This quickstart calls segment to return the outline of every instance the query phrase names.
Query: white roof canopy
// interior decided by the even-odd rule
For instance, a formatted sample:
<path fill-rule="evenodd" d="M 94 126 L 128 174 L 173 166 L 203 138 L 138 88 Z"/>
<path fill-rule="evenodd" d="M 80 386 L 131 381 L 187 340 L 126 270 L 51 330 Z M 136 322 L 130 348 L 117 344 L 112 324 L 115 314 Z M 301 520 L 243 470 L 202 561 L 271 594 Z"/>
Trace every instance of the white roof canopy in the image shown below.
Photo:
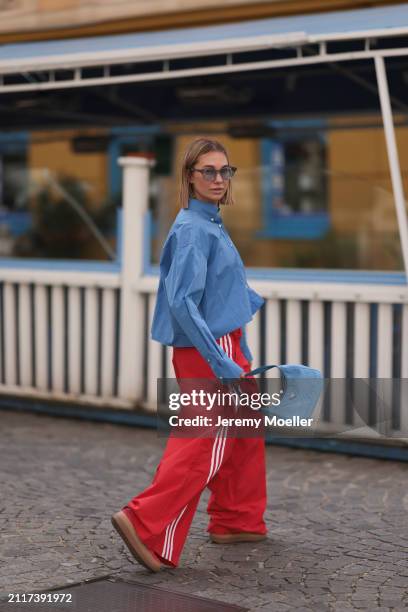
<path fill-rule="evenodd" d="M 370 58 L 379 54 L 384 57 L 408 54 L 408 45 L 375 48 L 375 39 L 408 36 L 408 3 L 393 6 L 246 21 L 237 23 L 152 32 L 4 45 L 0 49 L 0 92 L 55 89 L 90 86 L 116 82 L 121 83 L 220 73 L 323 62 Z M 256 52 L 270 49 L 272 56 L 261 60 L 248 57 L 243 61 L 236 54 Z M 183 58 L 196 58 L 197 65 L 189 68 L 172 66 L 171 61 Z M 357 48 L 341 50 L 332 48 L 331 43 L 353 41 Z M 199 58 L 220 56 L 219 64 L 199 66 Z M 120 74 L 112 74 L 110 69 L 116 65 L 126 66 L 127 70 Z M 83 69 L 99 70 L 98 74 L 84 75 Z M 142 70 L 133 70 L 136 64 L 146 63 Z M 273 51 L 280 48 L 280 57 L 273 57 Z M 160 66 L 150 67 L 148 62 L 157 62 Z M 312 44 L 314 51 L 309 51 Z"/>

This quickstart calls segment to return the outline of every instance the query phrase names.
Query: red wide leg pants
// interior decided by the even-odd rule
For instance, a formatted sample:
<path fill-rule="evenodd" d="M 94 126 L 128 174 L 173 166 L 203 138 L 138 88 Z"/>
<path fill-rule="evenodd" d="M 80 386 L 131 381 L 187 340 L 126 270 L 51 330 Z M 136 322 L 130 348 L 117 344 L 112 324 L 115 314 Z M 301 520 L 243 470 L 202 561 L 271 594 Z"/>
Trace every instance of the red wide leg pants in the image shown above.
<path fill-rule="evenodd" d="M 176 567 L 202 492 L 207 487 L 211 490 L 211 496 L 207 508 L 210 518 L 207 531 L 220 534 L 239 532 L 267 533 L 263 517 L 266 505 L 265 447 L 263 437 L 253 438 L 227 437 L 223 431 L 212 437 L 183 438 L 170 436 L 163 455 L 150 486 L 127 503 L 123 509 L 143 542 L 165 564 Z M 177 379 L 188 378 L 215 378 L 209 365 L 194 347 L 174 347 L 173 352 L 173 363 Z M 240 348 L 241 328 L 239 328 L 216 340 L 231 358 L 248 373 L 250 366 Z"/>

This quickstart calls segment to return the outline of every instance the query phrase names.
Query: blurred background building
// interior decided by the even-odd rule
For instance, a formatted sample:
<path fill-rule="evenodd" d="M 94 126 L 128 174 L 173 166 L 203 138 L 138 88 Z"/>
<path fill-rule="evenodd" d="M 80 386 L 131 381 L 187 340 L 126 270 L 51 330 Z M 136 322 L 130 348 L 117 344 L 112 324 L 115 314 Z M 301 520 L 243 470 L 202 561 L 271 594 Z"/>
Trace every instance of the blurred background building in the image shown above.
<path fill-rule="evenodd" d="M 231 153 L 231 162 L 239 168 L 233 185 L 237 208 L 223 211 L 226 222 L 247 266 L 293 268 L 400 271 L 403 266 L 374 71 L 371 61 L 339 64 L 321 64 L 278 69 L 130 83 L 111 84 L 52 91 L 25 91 L 3 94 L 0 100 L 0 255 L 4 257 L 106 259 L 110 253 L 61 195 L 45 185 L 40 171 L 48 168 L 79 201 L 114 250 L 116 242 L 116 209 L 122 199 L 118 156 L 135 153 L 149 153 L 157 159 L 150 187 L 150 205 L 153 213 L 152 234 L 152 263 L 157 263 L 163 238 L 178 209 L 177 195 L 179 158 L 190 139 L 198 135 L 212 135 L 220 139 Z M 52 41 L 78 39 L 84 50 L 91 39 L 135 32 L 155 32 L 155 42 L 179 32 L 183 43 L 183 32 L 213 24 L 246 24 L 253 20 L 275 18 L 284 28 L 286 18 L 301 15 L 317 20 L 333 11 L 399 4 L 384 1 L 346 0 L 227 1 L 221 6 L 213 0 L 200 1 L 110 2 L 82 0 L 6 0 L 0 3 L 0 42 L 23 53 L 25 43 L 43 41 L 42 53 Z M 404 100 L 408 72 L 403 61 L 390 66 L 390 87 L 395 99 L 397 135 L 403 179 L 406 185 L 408 169 L 408 130 Z M 286 22 L 291 29 L 297 29 L 297 22 Z"/>

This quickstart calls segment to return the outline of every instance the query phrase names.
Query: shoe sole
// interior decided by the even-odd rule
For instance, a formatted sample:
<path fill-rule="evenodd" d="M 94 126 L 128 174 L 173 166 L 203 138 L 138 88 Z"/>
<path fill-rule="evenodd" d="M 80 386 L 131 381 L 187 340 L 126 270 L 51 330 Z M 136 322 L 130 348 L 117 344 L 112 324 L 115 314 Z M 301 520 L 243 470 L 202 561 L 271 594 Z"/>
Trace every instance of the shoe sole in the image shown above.
<path fill-rule="evenodd" d="M 111 517 L 112 524 L 126 545 L 135 560 L 149 570 L 153 572 L 158 572 L 161 568 L 161 563 L 155 560 L 147 548 L 136 534 L 132 525 L 123 512 L 119 512 Z"/>
<path fill-rule="evenodd" d="M 212 542 L 219 544 L 230 544 L 244 542 L 258 542 L 267 539 L 267 536 L 263 534 L 249 533 L 243 533 L 239 534 L 210 534 L 210 538 Z"/>

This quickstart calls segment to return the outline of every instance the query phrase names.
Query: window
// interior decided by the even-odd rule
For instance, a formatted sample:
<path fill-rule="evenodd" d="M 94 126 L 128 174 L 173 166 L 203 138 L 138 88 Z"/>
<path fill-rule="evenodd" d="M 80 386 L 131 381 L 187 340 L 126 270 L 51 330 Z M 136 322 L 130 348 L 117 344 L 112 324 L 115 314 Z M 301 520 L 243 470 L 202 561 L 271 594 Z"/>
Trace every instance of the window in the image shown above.
<path fill-rule="evenodd" d="M 0 135 L 0 256 L 10 256 L 13 252 L 16 240 L 30 229 L 32 223 L 31 214 L 28 208 L 28 177 L 26 136 L 22 134 Z"/>
<path fill-rule="evenodd" d="M 330 224 L 327 206 L 327 183 L 325 171 L 326 163 L 326 145 L 323 135 L 298 135 L 287 136 L 277 139 L 263 139 L 261 143 L 262 165 L 265 170 L 262 187 L 264 228 L 257 236 L 261 237 L 313 239 L 323 237 L 328 231 Z"/>

